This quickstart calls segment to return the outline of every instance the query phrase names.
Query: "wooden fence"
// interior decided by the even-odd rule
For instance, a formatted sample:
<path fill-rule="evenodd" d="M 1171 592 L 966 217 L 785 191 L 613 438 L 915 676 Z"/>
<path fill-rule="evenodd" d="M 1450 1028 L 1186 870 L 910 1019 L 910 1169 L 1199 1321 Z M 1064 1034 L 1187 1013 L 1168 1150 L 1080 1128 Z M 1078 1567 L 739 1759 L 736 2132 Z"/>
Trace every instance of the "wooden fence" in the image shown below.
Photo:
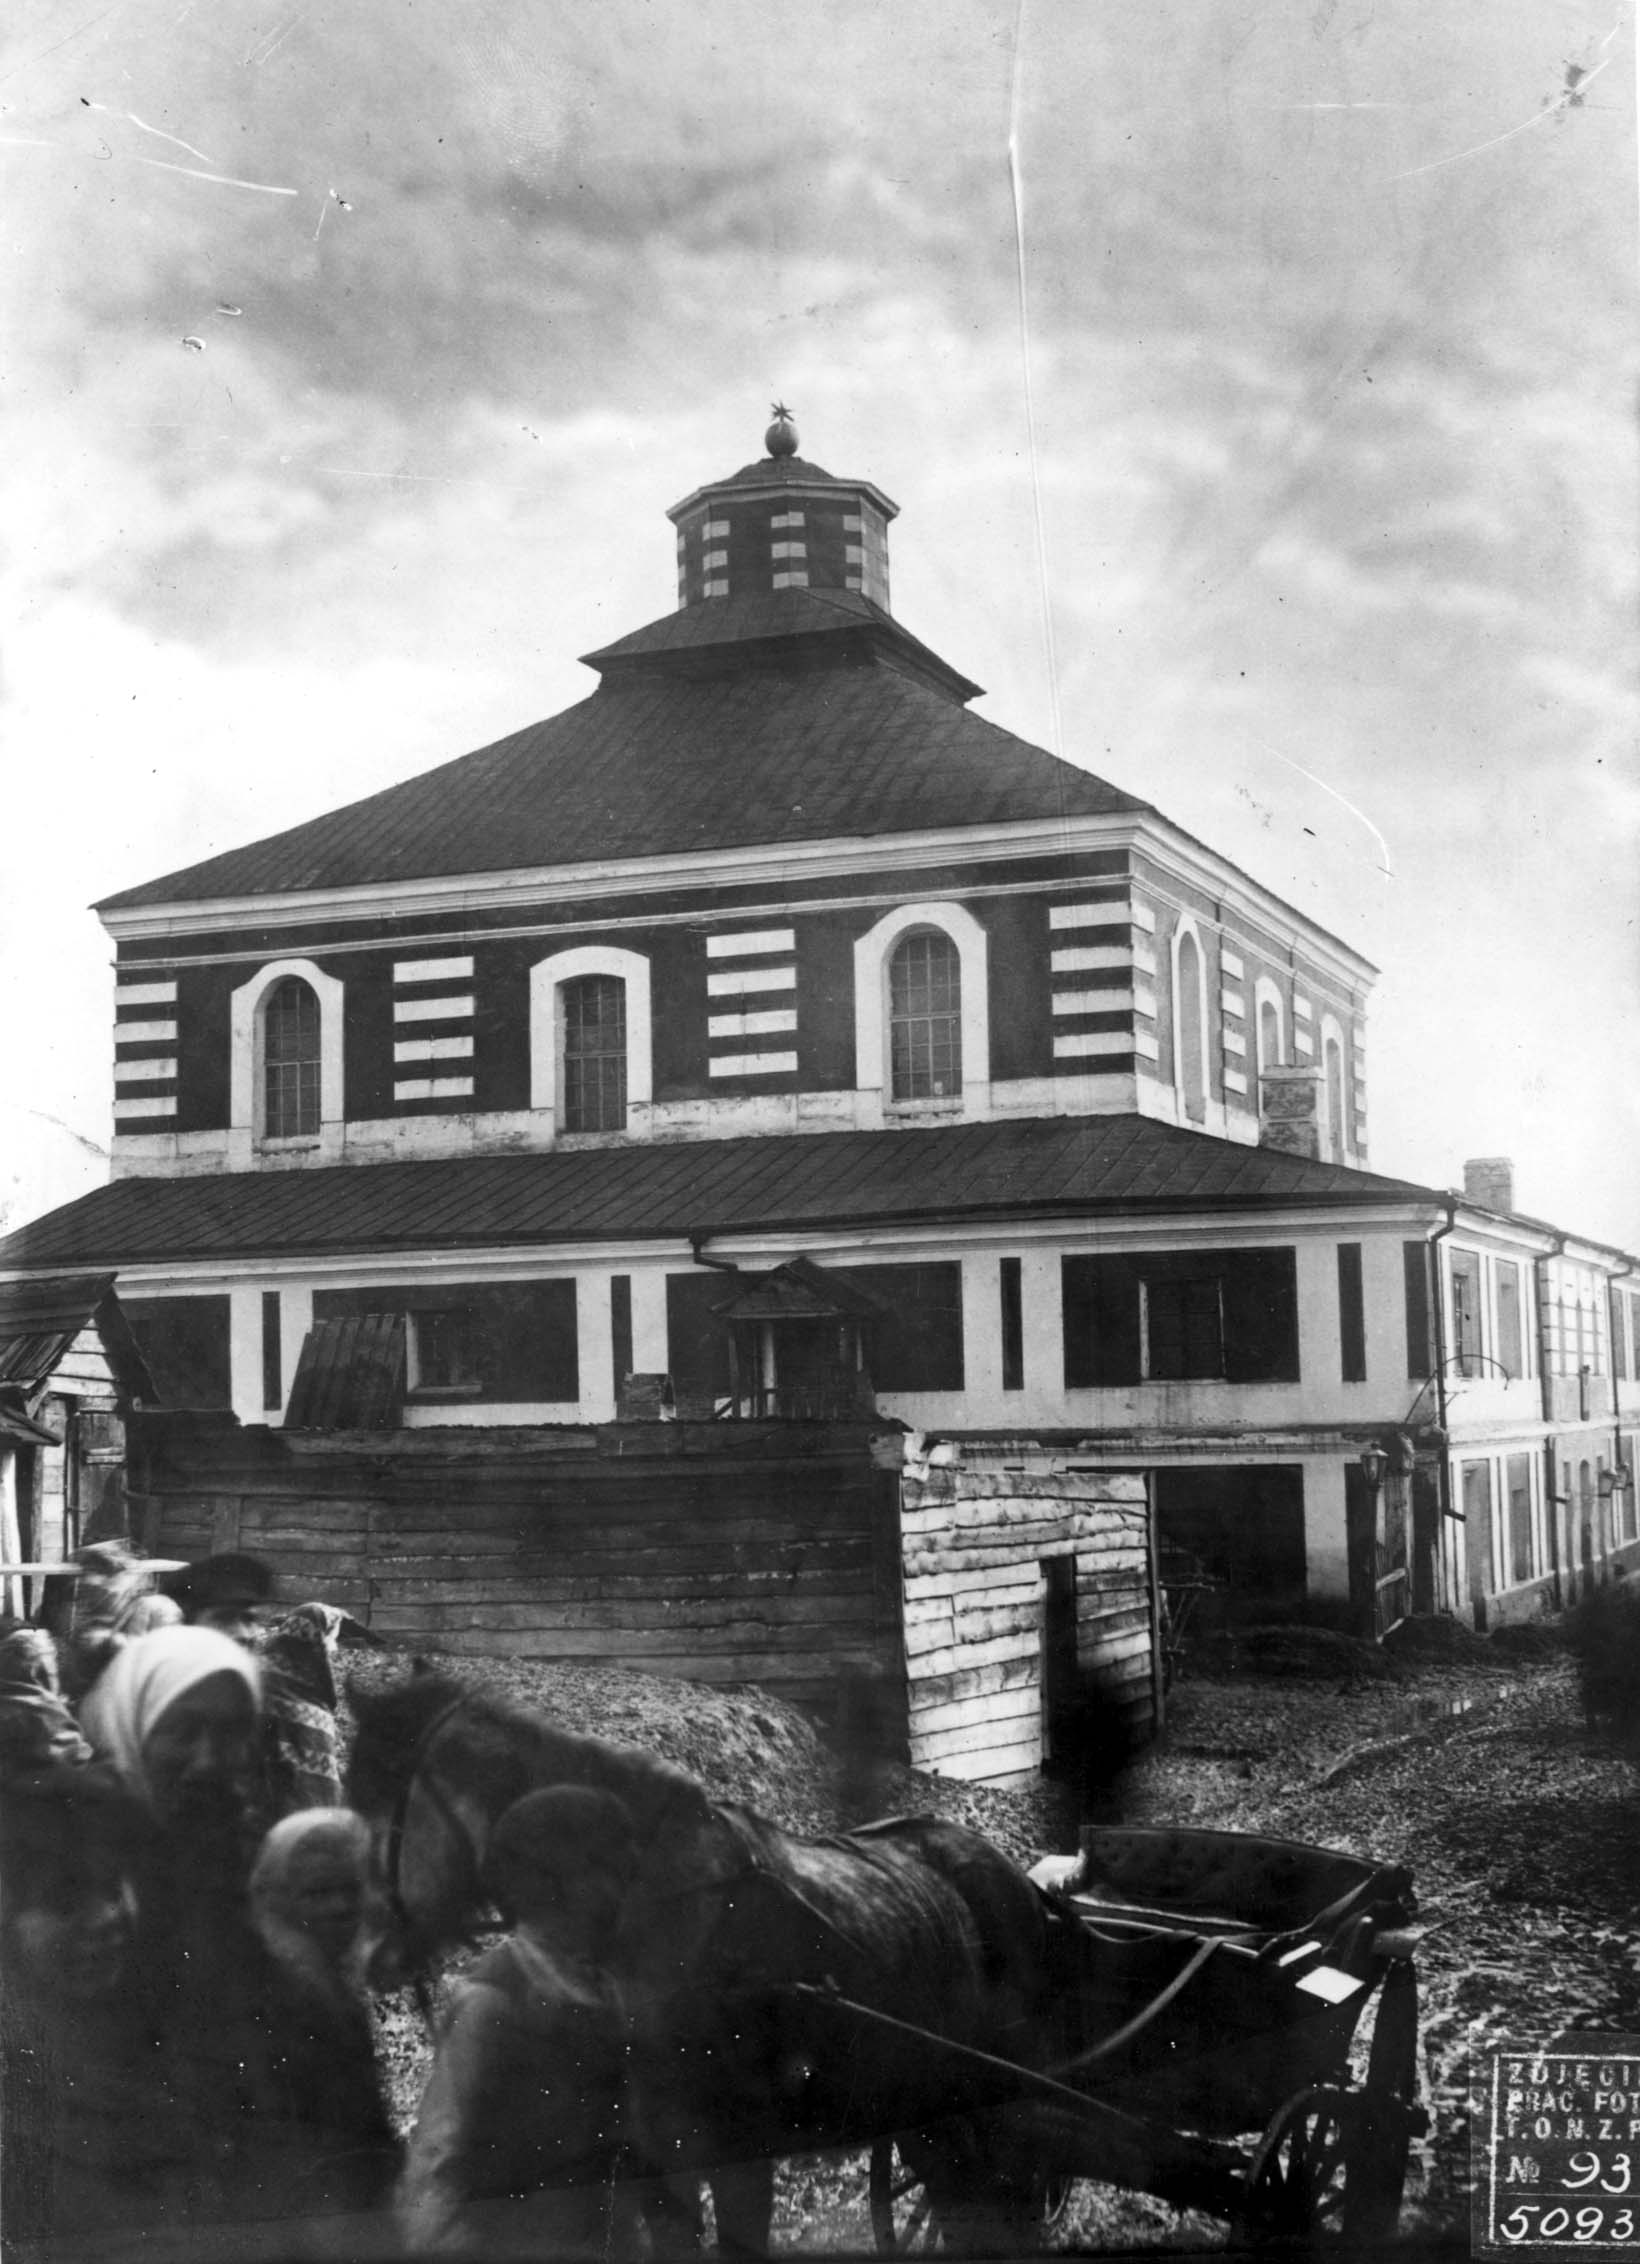
<path fill-rule="evenodd" d="M 798 1701 L 829 1705 L 842 1669 L 864 1670 L 900 1690 L 898 1469 L 875 1466 L 870 1428 L 859 1424 L 633 1423 L 569 1429 L 454 1429 L 308 1435 L 156 1413 L 132 1420 L 132 1482 L 141 1538 L 154 1553 L 191 1558 L 230 1547 L 251 1550 L 277 1568 L 285 1598 L 333 1601 L 408 1648 L 553 1660 L 595 1659 L 712 1683 L 755 1681 Z"/>

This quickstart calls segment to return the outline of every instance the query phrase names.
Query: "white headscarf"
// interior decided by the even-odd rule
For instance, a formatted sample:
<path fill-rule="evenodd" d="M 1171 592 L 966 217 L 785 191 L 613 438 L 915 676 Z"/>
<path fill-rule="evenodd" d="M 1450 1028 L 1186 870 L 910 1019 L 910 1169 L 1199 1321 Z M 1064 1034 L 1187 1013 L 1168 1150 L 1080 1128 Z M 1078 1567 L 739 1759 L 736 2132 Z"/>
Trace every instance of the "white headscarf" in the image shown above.
<path fill-rule="evenodd" d="M 80 1706 L 81 1727 L 99 1756 L 110 1760 L 121 1780 L 144 1796 L 149 1791 L 141 1750 L 164 1713 L 188 1690 L 214 1674 L 231 1673 L 243 1682 L 255 1706 L 260 1704 L 260 1673 L 254 1658 L 238 1643 L 216 1630 L 189 1625 L 166 1626 L 134 1638 L 116 1653 Z"/>

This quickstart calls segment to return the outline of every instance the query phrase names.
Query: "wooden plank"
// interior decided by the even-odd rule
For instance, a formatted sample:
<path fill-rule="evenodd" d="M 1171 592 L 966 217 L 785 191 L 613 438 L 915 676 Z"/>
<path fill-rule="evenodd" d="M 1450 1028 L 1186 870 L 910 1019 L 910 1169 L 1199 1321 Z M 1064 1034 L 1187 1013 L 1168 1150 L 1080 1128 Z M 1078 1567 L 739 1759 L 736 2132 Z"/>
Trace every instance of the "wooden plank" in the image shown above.
<path fill-rule="evenodd" d="M 908 1574 L 903 1583 L 903 1591 L 908 1605 L 935 1596 L 954 1596 L 1001 1586 L 1039 1585 L 1041 1577 L 1036 1560 L 1022 1557 L 1018 1562 L 985 1569 L 945 1570 L 914 1576 Z"/>
<path fill-rule="evenodd" d="M 1028 1636 L 998 1637 L 994 1642 L 953 1645 L 930 1651 L 917 1658 L 907 1657 L 907 1681 L 914 1681 L 924 1674 L 939 1675 L 954 1671 L 961 1667 L 982 1665 L 999 1659 L 1024 1656 L 1037 1657 L 1039 1648 L 1038 1639 L 1034 1631 Z"/>
<path fill-rule="evenodd" d="M 1040 1690 L 1034 1682 L 1029 1688 L 967 1700 L 949 1700 L 937 1706 L 925 1707 L 913 1700 L 907 1717 L 916 1736 L 943 1736 L 972 1730 L 984 1737 L 995 1735 L 998 1725 L 1012 1721 L 1038 1722 L 1040 1714 Z"/>
<path fill-rule="evenodd" d="M 971 1668 L 961 1668 L 942 1676 L 920 1676 L 907 1685 L 908 1703 L 913 1700 L 920 1712 L 967 1698 L 993 1698 L 1001 1692 L 1029 1686 L 1034 1692 L 1040 1688 L 1039 1661 L 1034 1657 L 1021 1656 Z"/>

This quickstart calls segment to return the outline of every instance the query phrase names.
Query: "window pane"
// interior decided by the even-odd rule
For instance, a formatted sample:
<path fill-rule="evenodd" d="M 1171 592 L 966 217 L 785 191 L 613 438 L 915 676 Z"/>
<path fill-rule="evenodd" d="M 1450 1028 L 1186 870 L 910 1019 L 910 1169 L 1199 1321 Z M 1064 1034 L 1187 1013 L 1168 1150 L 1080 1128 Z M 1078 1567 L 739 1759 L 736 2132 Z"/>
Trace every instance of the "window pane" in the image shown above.
<path fill-rule="evenodd" d="M 1505 1375 L 1518 1378 L 1524 1373 L 1522 1356 L 1520 1285 L 1519 1268 L 1513 1263 L 1499 1260 L 1497 1274 L 1498 1331 L 1497 1357 Z"/>
<path fill-rule="evenodd" d="M 571 1131 L 608 1131 L 626 1128 L 626 1026 L 624 981 L 608 975 L 578 978 L 562 986 L 564 1130 Z"/>
<path fill-rule="evenodd" d="M 1475 1253 L 1453 1251 L 1450 1262 L 1453 1311 L 1454 1351 L 1459 1372 L 1466 1377 L 1478 1376 L 1482 1372 L 1479 1294 L 1479 1262 Z"/>
<path fill-rule="evenodd" d="M 309 984 L 290 976 L 276 985 L 266 1001 L 263 1014 L 264 1100 L 264 1133 L 269 1139 L 316 1135 L 320 1128 L 320 1014 L 317 998 Z"/>
<path fill-rule="evenodd" d="M 959 1095 L 962 1081 L 960 957 L 956 945 L 944 934 L 923 932 L 904 938 L 890 960 L 890 1018 L 891 1098 L 908 1099 Z"/>
<path fill-rule="evenodd" d="M 1517 1583 L 1529 1580 L 1533 1575 L 1530 1461 L 1526 1455 L 1513 1455 L 1506 1459 L 1511 1570 L 1511 1579 Z"/>

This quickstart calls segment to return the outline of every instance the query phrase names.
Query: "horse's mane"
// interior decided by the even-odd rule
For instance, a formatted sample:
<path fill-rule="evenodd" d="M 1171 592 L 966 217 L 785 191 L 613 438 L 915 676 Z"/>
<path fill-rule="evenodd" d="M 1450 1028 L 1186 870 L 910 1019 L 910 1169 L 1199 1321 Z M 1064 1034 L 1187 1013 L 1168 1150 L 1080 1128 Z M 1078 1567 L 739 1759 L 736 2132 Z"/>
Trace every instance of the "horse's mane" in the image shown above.
<path fill-rule="evenodd" d="M 414 1768 L 424 1740 L 442 1715 L 460 1707 L 467 1729 L 492 1733 L 493 1749 L 477 1766 L 479 1774 L 493 1785 L 516 1784 L 514 1796 L 539 1779 L 531 1763 L 551 1758 L 559 1773 L 574 1781 L 604 1785 L 631 1801 L 652 1804 L 689 1796 L 704 1806 L 708 1797 L 698 1780 L 677 1765 L 647 1751 L 565 1728 L 545 1715 L 449 1675 L 422 1670 L 380 1693 L 354 1689 L 349 1694 L 359 1725 L 350 1780 L 368 1798 L 365 1778 L 378 1793 L 384 1785 L 401 1786 Z"/>

